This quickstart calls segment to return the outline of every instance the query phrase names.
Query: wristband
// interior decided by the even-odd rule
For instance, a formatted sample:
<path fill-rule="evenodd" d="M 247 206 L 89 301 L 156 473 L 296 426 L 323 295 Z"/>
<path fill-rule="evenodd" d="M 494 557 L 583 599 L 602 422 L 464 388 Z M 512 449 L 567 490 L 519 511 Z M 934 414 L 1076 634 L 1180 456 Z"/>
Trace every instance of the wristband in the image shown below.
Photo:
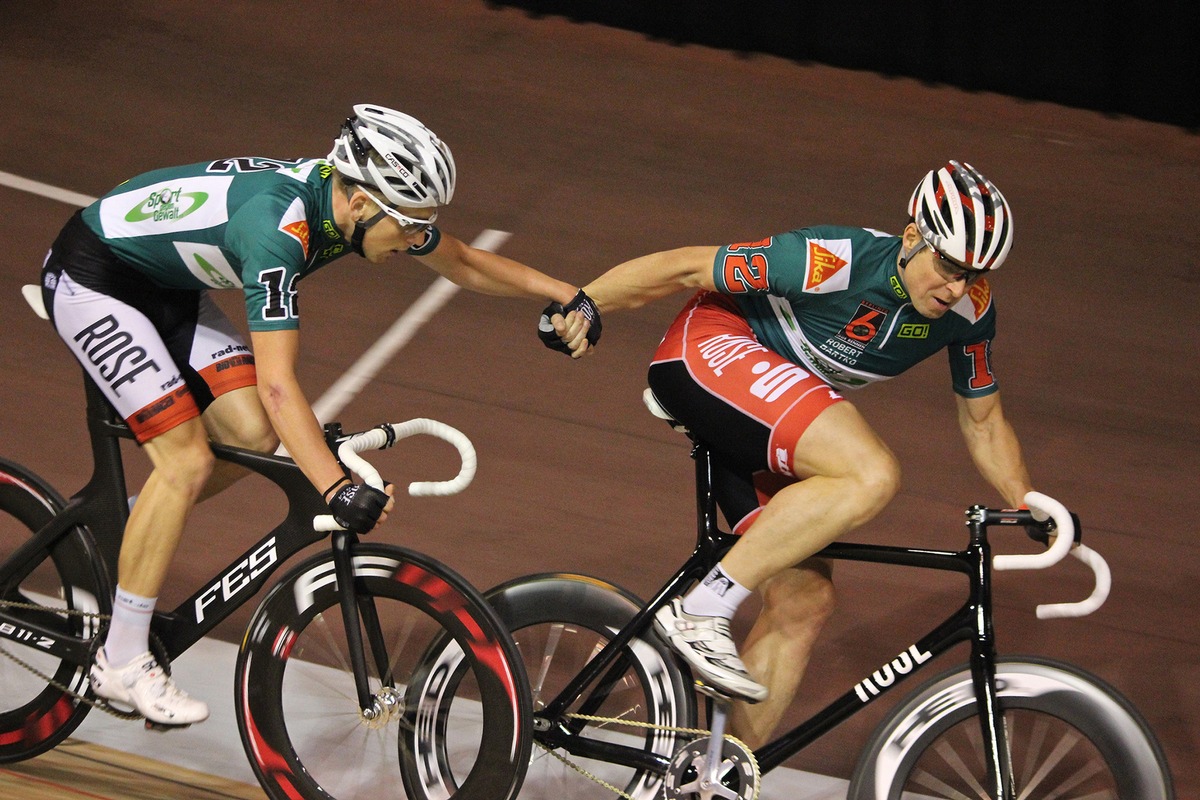
<path fill-rule="evenodd" d="M 331 492 L 336 489 L 344 483 L 350 481 L 350 478 L 343 476 L 322 493 L 322 499 L 326 500 Z"/>

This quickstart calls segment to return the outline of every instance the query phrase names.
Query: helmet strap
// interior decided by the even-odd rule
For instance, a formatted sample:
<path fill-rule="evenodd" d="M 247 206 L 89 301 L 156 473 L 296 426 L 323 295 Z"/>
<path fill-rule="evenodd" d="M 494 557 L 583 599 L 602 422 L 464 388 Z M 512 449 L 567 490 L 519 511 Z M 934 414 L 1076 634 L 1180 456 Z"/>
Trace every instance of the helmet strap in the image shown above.
<path fill-rule="evenodd" d="M 906 267 L 907 263 L 917 254 L 929 244 L 922 237 L 920 242 L 913 249 L 903 251 L 898 262 L 898 267 L 902 269 Z"/>
<path fill-rule="evenodd" d="M 383 219 L 386 215 L 386 211 L 380 210 L 376 214 L 366 221 L 358 220 L 355 221 L 355 228 L 350 243 L 353 250 L 359 255 L 365 257 L 362 246 L 362 243 L 367 231 Z"/>

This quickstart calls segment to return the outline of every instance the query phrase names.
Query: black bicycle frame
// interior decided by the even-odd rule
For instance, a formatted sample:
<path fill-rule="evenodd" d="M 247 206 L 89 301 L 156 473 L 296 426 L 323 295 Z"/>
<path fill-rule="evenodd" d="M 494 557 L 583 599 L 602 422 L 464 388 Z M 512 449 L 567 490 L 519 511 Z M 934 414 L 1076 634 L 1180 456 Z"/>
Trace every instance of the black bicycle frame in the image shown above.
<path fill-rule="evenodd" d="M 995 686 L 995 645 L 992 617 L 991 552 L 986 533 L 987 526 L 1028 524 L 1033 521 L 1029 511 L 997 511 L 975 506 L 968 511 L 969 544 L 964 551 L 948 551 L 836 542 L 816 554 L 820 557 L 963 573 L 969 579 L 965 604 L 910 647 L 820 711 L 755 752 L 762 773 L 768 772 L 886 693 L 930 661 L 962 642 L 971 642 L 970 667 L 980 710 L 991 791 L 995 797 L 1012 798 L 1012 781 L 1006 734 L 998 709 Z M 631 639 L 649 630 L 654 612 L 708 572 L 738 538 L 719 529 L 713 492 L 711 452 L 700 442 L 692 450 L 696 472 L 698 533 L 696 548 L 684 564 L 650 600 L 535 718 L 544 721 L 535 735 L 550 747 L 560 747 L 575 755 L 664 772 L 670 761 L 639 749 L 578 736 L 581 725 L 562 722 L 569 707 L 610 668 L 620 667 L 619 656 Z"/>
<path fill-rule="evenodd" d="M 239 465 L 261 475 L 282 489 L 288 501 L 287 516 L 272 530 L 225 567 L 213 579 L 173 610 L 155 612 L 151 628 L 171 660 L 187 650 L 260 590 L 279 567 L 293 555 L 327 536 L 313 529 L 313 517 L 328 512 L 327 505 L 292 460 L 235 447 L 213 444 L 212 449 L 218 459 Z M 93 472 L 88 482 L 51 521 L 0 563 L 0 584 L 24 577 L 58 541 L 80 527 L 91 531 L 109 587 L 115 586 L 116 567 L 124 528 L 129 512 L 120 441 L 134 436 L 85 373 L 88 429 L 93 458 Z M 40 636 L 43 651 L 72 663 L 88 664 L 91 643 L 23 617 L 19 609 L 11 613 L 0 607 L 0 623 L 7 623 L 23 637 Z M 334 531 L 333 552 L 343 609 L 349 614 L 360 612 L 367 623 L 368 637 L 379 637 L 370 624 L 378 619 L 368 598 L 357 597 L 353 581 L 350 549 L 357 540 L 352 533 Z M 371 703 L 361 639 L 350 642 L 350 651 L 356 654 L 354 669 L 361 707 L 367 709 Z M 334 425 L 327 429 L 327 437 L 334 438 L 341 432 Z M 352 633 L 360 630 L 356 621 L 345 628 Z"/>

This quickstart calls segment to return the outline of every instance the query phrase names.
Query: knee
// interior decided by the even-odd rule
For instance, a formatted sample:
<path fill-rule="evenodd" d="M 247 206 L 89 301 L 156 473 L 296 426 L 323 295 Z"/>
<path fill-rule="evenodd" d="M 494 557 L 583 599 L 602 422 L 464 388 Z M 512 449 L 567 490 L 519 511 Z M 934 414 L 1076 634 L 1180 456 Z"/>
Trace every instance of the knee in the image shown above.
<path fill-rule="evenodd" d="M 268 453 L 273 452 L 279 447 L 280 441 L 278 436 L 270 424 L 264 420 L 261 424 L 247 425 L 234 433 L 234 441 L 226 442 L 228 444 L 262 453 Z"/>
<path fill-rule="evenodd" d="M 160 480 L 177 491 L 197 497 L 214 469 L 215 459 L 203 427 L 197 423 L 183 425 L 147 442 L 146 447 L 154 466 L 154 471 Z"/>
<path fill-rule="evenodd" d="M 215 464 L 215 458 L 206 439 L 200 439 L 174 449 L 155 466 L 155 470 L 172 486 L 193 496 L 198 496 L 212 472 Z"/>
<path fill-rule="evenodd" d="M 852 478 L 859 488 L 862 505 L 866 519 L 872 518 L 890 502 L 899 490 L 901 482 L 901 472 L 899 462 L 886 448 L 881 448 L 870 457 L 857 463 Z"/>

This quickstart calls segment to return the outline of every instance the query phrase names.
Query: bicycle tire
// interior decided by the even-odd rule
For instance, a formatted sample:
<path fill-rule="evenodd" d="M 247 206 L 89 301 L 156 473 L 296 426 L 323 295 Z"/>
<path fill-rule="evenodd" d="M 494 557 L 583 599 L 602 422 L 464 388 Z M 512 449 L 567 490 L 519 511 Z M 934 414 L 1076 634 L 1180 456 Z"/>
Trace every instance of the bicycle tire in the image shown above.
<path fill-rule="evenodd" d="M 634 617 L 643 604 L 633 595 L 609 583 L 583 576 L 553 573 L 518 578 L 484 593 L 514 636 L 530 677 L 535 708 L 543 707 L 613 635 Z M 570 710 L 664 727 L 695 727 L 696 707 L 690 672 L 656 636 L 637 637 L 623 655 L 625 667 L 604 689 L 594 689 Z M 570 797 L 577 800 L 615 797 L 613 791 L 578 772 L 540 745 L 534 750 L 521 800 Z M 684 734 L 655 728 L 626 727 L 581 720 L 551 721 L 578 726 L 585 738 L 621 742 L 659 755 L 666 764 L 682 744 Z M 662 796 L 663 774 L 566 754 L 576 764 L 637 800 Z M 451 777 L 454 772 L 454 755 L 441 748 L 439 741 L 422 741 L 419 746 L 434 749 L 438 762 Z M 453 661 L 449 655 L 434 656 L 441 662 Z"/>
<path fill-rule="evenodd" d="M 1173 800 L 1173 782 L 1163 751 L 1143 717 L 1119 692 L 1099 678 L 1073 665 L 1039 657 L 1010 657 L 997 661 L 998 705 L 1006 717 L 1016 794 L 1028 800 L 1051 797 L 1063 800 L 1080 797 L 1128 800 Z M 981 728 L 969 669 L 964 665 L 931 679 L 902 701 L 880 725 L 861 757 L 846 796 L 851 800 L 884 800 L 980 796 L 975 785 L 984 786 Z"/>
<path fill-rule="evenodd" d="M 32 640 L 22 641 L 19 631 L 5 631 L 0 647 L 69 691 L 56 687 L 0 652 L 0 759 L 0 764 L 20 761 L 50 750 L 74 731 L 92 707 L 78 698 L 88 690 L 88 664 L 71 664 L 39 649 Z M 50 552 L 20 578 L 0 586 L 0 600 L 44 606 L 48 610 L 28 609 L 19 611 L 33 621 L 60 631 L 62 635 L 89 639 L 98 633 L 99 623 L 95 616 L 63 615 L 62 610 L 108 615 L 111 608 L 111 596 L 91 534 L 77 527 L 61 538 Z M 65 500 L 45 481 L 20 465 L 0 458 L 0 552 L 11 553 L 29 537 L 50 522 L 65 505 Z"/>
<path fill-rule="evenodd" d="M 459 800 L 508 800 L 519 792 L 531 746 L 529 687 L 510 636 L 478 591 L 446 566 L 429 557 L 395 546 L 356 543 L 353 557 L 358 593 L 378 611 L 390 680 L 384 679 L 368 645 L 367 659 L 372 687 L 386 714 L 370 724 L 361 715 L 349 662 L 331 552 L 319 554 L 291 569 L 267 594 L 250 621 L 237 660 L 236 714 L 243 745 L 262 788 L 274 800 L 294 800 L 298 797 L 345 800 L 413 797 L 404 777 L 420 770 L 423 754 L 412 749 L 413 731 L 420 725 L 457 734 L 455 717 L 421 717 L 414 686 L 430 692 L 440 683 L 420 672 L 430 641 L 449 637 L 465 654 L 462 667 L 472 680 L 474 705 L 455 712 L 475 715 L 483 735 L 474 741 L 475 760 L 463 784 L 447 796 Z"/>

